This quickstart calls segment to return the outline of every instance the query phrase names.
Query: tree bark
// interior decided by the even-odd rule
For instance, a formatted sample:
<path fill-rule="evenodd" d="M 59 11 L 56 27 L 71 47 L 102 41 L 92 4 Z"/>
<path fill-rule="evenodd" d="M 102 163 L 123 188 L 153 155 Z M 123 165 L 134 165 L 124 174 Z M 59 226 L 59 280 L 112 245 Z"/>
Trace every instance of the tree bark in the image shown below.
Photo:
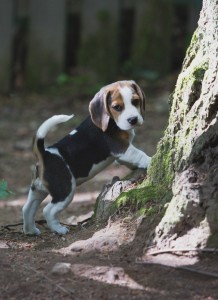
<path fill-rule="evenodd" d="M 149 224 L 149 217 L 157 223 L 160 218 L 160 210 L 163 216 L 163 206 L 167 202 L 167 208 L 164 215 L 154 231 L 149 227 L 145 234 L 145 241 L 146 247 L 154 247 L 158 249 L 165 249 L 182 248 L 193 249 L 198 247 L 203 248 L 207 246 L 218 247 L 218 0 L 203 0 L 203 4 L 198 25 L 186 54 L 181 72 L 178 78 L 174 92 L 170 100 L 171 107 L 169 121 L 163 137 L 159 143 L 157 152 L 152 159 L 151 165 L 148 170 L 148 176 L 138 188 L 122 194 L 113 202 L 105 204 L 117 188 L 116 195 L 122 192 L 120 186 L 126 182 L 119 182 L 116 186 L 112 184 L 109 190 L 106 188 L 99 197 L 96 210 L 96 216 L 100 210 L 100 219 L 107 218 L 115 210 L 119 208 L 120 204 L 133 203 L 136 210 L 144 207 L 145 217 Z"/>
<path fill-rule="evenodd" d="M 167 247 L 204 247 L 208 245 L 218 247 L 218 112 L 218 0 L 204 0 L 197 29 L 194 34 L 186 55 L 171 101 L 171 108 L 168 126 L 163 137 L 158 146 L 157 152 L 153 158 L 148 174 L 147 184 L 152 184 L 158 186 L 164 186 L 163 194 L 173 195 L 164 216 L 158 226 L 156 227 L 152 244 L 159 249 Z"/>

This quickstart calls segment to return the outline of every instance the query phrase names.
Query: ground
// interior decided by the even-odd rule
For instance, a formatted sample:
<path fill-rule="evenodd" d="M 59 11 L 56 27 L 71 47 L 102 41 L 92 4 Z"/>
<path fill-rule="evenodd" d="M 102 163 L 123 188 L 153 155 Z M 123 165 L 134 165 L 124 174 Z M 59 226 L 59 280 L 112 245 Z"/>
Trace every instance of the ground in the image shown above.
<path fill-rule="evenodd" d="M 45 224 L 38 225 L 43 233 L 39 237 L 25 236 L 22 232 L 22 226 L 16 224 L 22 222 L 21 209 L 26 199 L 29 185 L 31 180 L 31 169 L 34 163 L 34 158 L 31 151 L 31 143 L 32 137 L 38 125 L 49 116 L 60 113 L 75 114 L 75 120 L 65 125 L 61 125 L 47 138 L 48 144 L 66 133 L 79 123 L 88 112 L 88 99 L 86 95 L 79 95 L 72 97 L 63 96 L 52 93 L 35 94 L 31 93 L 7 96 L 1 96 L 0 101 L 1 116 L 0 123 L 0 138 L 1 142 L 0 155 L 1 162 L 0 169 L 0 177 L 6 179 L 10 189 L 15 193 L 8 199 L 0 201 L 0 263 L 1 267 L 0 280 L 0 299 L 123 299 L 218 299 L 218 273 L 217 252 L 204 252 L 196 257 L 195 252 L 189 252 L 161 254 L 151 257 L 146 257 L 144 250 L 146 246 L 145 235 L 154 228 L 154 224 L 158 221 L 139 217 L 134 219 L 130 212 L 124 219 L 115 214 L 106 224 L 86 223 L 77 226 L 73 225 L 91 215 L 96 198 L 105 183 L 109 183 L 114 175 L 122 177 L 129 172 L 126 168 L 114 165 L 110 167 L 91 181 L 79 187 L 73 202 L 63 214 L 61 221 L 71 225 L 69 234 L 65 236 L 60 236 L 50 233 Z M 168 90 L 162 87 L 160 92 L 151 90 L 151 95 L 155 94 L 155 97 L 148 97 L 148 101 L 145 125 L 137 130 L 136 145 L 151 155 L 155 154 L 156 145 L 162 134 L 167 122 L 168 115 L 166 107 L 166 100 L 168 96 Z M 37 221 L 42 219 L 42 208 L 38 214 Z M 8 224 L 17 225 L 13 227 L 3 227 Z"/>

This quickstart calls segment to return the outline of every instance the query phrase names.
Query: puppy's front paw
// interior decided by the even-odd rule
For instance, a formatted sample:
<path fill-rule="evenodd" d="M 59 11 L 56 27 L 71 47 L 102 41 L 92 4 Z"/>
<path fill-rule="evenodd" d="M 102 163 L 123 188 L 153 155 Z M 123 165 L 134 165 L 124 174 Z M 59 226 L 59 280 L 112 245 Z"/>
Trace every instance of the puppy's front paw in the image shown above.
<path fill-rule="evenodd" d="M 147 168 L 150 164 L 152 159 L 152 157 L 147 156 Z"/>
<path fill-rule="evenodd" d="M 148 156 L 144 153 L 144 154 L 141 159 L 139 163 L 138 168 L 147 169 L 149 166 L 151 162 L 151 160 L 152 158 Z"/>

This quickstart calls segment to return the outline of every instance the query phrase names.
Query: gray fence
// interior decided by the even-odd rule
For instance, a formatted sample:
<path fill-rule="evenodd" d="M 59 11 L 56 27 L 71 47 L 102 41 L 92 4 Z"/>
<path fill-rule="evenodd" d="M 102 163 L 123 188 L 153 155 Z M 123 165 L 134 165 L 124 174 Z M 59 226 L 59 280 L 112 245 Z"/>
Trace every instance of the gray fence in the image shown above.
<path fill-rule="evenodd" d="M 0 91 L 5 91 L 27 87 L 34 87 L 44 84 L 50 84 L 62 73 L 74 74 L 78 69 L 91 70 L 104 79 L 109 79 L 121 72 L 129 72 L 136 66 L 140 69 L 153 69 L 161 73 L 167 72 L 181 63 L 180 53 L 186 48 L 185 41 L 197 24 L 201 1 L 145 0 L 33 0 L 0 0 Z"/>

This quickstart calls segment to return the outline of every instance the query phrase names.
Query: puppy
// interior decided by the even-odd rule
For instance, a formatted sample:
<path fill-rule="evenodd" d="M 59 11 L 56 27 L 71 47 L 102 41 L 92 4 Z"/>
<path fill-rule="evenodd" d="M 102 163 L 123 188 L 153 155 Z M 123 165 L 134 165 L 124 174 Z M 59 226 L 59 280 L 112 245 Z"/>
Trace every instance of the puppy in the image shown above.
<path fill-rule="evenodd" d="M 53 145 L 45 148 L 44 143 L 44 139 L 49 130 L 55 125 L 69 120 L 74 116 L 58 115 L 54 116 L 44 122 L 39 128 L 35 136 L 33 149 L 38 160 L 34 176 L 27 200 L 23 208 L 23 217 L 24 223 L 23 230 L 25 234 L 39 235 L 40 231 L 35 225 L 34 218 L 39 205 L 49 193 L 52 198 L 51 203 L 47 204 L 43 211 L 44 216 L 51 231 L 60 234 L 66 234 L 69 230 L 60 224 L 58 217 L 59 213 L 70 204 L 73 198 L 76 186 L 90 179 L 115 160 L 131 168 L 147 168 L 150 162 L 151 158 L 144 153 L 133 146 L 132 142 L 134 135 L 134 126 L 142 125 L 145 107 L 145 97 L 139 86 L 133 81 L 118 81 L 102 88 L 94 97 L 91 101 L 89 107 L 90 114 L 84 122 L 65 137 Z"/>

